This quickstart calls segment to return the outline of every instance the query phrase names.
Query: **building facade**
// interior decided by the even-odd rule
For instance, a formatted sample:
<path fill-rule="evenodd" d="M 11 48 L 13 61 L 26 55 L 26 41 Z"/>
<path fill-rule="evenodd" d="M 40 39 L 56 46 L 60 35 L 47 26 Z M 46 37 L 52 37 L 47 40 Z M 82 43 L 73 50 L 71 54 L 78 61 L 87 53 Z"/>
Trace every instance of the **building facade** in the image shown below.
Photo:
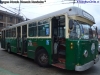
<path fill-rule="evenodd" d="M 19 23 L 25 20 L 24 19 L 22 16 L 20 16 L 15 14 L 9 13 L 10 12 L 0 10 L 0 35 L 1 33 L 1 29 L 6 27 L 9 26 L 13 26 L 11 25 Z"/>

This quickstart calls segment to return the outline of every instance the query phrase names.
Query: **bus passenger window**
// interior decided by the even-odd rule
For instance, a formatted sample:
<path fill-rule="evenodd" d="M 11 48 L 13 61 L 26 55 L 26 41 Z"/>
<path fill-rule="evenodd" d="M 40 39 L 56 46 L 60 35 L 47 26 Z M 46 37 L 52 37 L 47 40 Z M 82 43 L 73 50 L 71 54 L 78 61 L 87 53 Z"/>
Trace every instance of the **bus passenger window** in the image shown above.
<path fill-rule="evenodd" d="M 6 37 L 8 37 L 8 30 L 6 30 Z"/>
<path fill-rule="evenodd" d="M 29 24 L 29 37 L 32 37 L 37 36 L 37 23 L 36 22 L 32 22 L 34 23 Z"/>
<path fill-rule="evenodd" d="M 8 29 L 8 36 L 11 37 L 12 37 L 12 33 L 11 30 L 12 32 L 11 28 L 9 31 Z"/>
<path fill-rule="evenodd" d="M 12 31 L 12 37 L 16 37 L 16 28 L 13 28 Z"/>
<path fill-rule="evenodd" d="M 45 20 L 38 22 L 38 36 L 49 36 L 50 32 L 49 25 L 49 21 L 48 20 Z"/>

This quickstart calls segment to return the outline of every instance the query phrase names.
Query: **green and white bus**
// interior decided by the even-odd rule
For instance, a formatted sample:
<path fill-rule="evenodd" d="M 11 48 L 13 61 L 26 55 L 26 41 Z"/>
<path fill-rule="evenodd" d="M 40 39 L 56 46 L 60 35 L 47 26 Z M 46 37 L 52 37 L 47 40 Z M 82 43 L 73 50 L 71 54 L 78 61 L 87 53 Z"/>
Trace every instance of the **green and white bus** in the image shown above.
<path fill-rule="evenodd" d="M 97 32 L 97 28 L 93 28 L 95 29 L 95 34 L 93 34 L 93 30 L 92 27 L 95 22 L 94 17 L 85 11 L 77 7 L 69 7 L 46 15 L 30 20 L 13 25 L 2 29 L 2 36 L 1 47 L 5 49 L 10 53 L 12 52 L 18 54 L 35 60 L 39 65 L 43 67 L 47 67 L 48 65 L 52 65 L 59 68 L 63 69 L 79 71 L 83 71 L 88 69 L 98 62 L 99 59 L 98 54 L 98 45 Z"/>

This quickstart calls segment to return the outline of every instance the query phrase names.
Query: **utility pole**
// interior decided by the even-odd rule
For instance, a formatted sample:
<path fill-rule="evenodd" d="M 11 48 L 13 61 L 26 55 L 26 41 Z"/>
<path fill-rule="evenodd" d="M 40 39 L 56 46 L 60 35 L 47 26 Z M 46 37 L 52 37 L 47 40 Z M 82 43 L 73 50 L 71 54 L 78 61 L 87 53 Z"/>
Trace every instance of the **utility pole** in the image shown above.
<path fill-rule="evenodd" d="M 19 2 L 19 9 L 18 14 L 19 16 L 20 12 L 21 0 Z"/>
<path fill-rule="evenodd" d="M 73 6 L 75 4 L 75 0 L 73 0 Z"/>

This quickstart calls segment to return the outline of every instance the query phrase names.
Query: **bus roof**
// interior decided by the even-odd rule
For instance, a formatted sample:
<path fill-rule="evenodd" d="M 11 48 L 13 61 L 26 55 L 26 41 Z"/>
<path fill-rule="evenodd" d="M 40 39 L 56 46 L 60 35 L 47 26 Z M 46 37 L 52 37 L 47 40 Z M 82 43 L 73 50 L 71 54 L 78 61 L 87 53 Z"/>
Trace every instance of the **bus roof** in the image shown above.
<path fill-rule="evenodd" d="M 59 15 L 62 15 L 66 13 L 68 16 L 80 16 L 85 18 L 93 22 L 94 24 L 95 22 L 94 17 L 85 11 L 77 7 L 67 7 L 69 8 L 62 9 L 55 12 L 50 13 L 36 18 L 26 21 L 16 24 L 13 25 L 9 27 L 6 27 L 6 30 L 7 29 L 19 26 L 31 23 L 37 21 L 38 21 L 52 17 Z M 4 31 L 5 29 L 5 28 L 3 29 Z"/>

